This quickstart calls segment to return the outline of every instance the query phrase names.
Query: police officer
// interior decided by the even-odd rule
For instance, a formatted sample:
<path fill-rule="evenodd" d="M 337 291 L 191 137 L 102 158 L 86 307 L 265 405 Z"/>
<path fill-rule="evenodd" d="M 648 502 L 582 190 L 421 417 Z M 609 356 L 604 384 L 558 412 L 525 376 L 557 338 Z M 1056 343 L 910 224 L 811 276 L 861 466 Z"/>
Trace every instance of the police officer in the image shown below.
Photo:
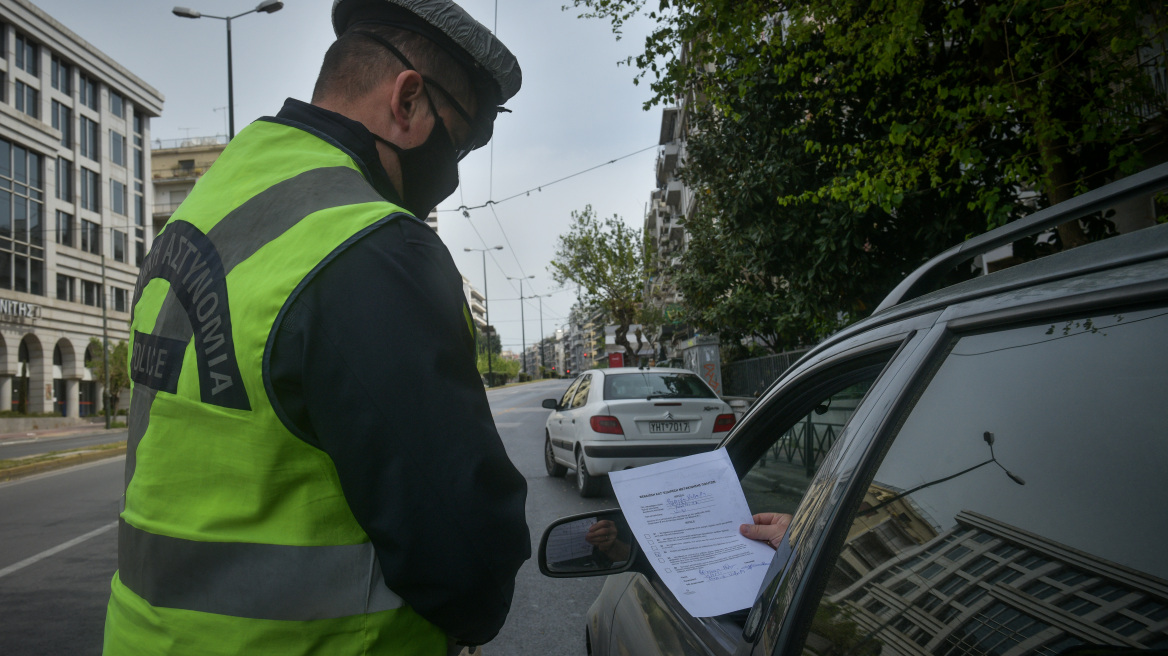
<path fill-rule="evenodd" d="M 450 0 L 335 0 L 332 20 L 338 39 L 327 51 L 311 104 L 289 99 L 276 116 L 257 120 L 233 140 L 158 236 L 140 271 L 132 325 L 132 400 L 119 552 L 106 621 L 105 654 L 446 654 L 491 640 L 501 628 L 511 602 L 515 573 L 531 552 L 524 512 L 526 483 L 505 455 L 474 363 L 474 331 L 457 271 L 445 246 L 420 218 L 456 188 L 458 160 L 489 141 L 496 114 L 520 86 L 520 68 L 504 45 Z"/>

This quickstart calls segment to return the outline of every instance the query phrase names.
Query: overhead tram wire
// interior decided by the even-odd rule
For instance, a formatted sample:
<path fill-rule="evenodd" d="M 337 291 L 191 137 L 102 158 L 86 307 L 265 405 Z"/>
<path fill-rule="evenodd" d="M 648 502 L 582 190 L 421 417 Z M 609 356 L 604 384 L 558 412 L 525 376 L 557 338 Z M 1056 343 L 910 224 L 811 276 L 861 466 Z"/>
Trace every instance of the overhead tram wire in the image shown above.
<path fill-rule="evenodd" d="M 528 277 L 518 258 L 514 248 L 511 244 L 505 230 L 502 225 L 496 212 L 493 206 L 490 207 L 491 212 L 495 219 L 506 242 L 521 273 L 521 277 Z"/>
<path fill-rule="evenodd" d="M 462 205 L 456 208 L 442 210 L 438 212 L 463 212 L 485 208 L 490 206 L 497 205 L 534 192 L 541 192 L 544 187 L 548 187 L 581 175 L 639 154 L 659 147 L 659 143 L 649 146 L 591 167 L 512 195 L 498 200 L 488 200 L 481 204 L 472 206 Z"/>

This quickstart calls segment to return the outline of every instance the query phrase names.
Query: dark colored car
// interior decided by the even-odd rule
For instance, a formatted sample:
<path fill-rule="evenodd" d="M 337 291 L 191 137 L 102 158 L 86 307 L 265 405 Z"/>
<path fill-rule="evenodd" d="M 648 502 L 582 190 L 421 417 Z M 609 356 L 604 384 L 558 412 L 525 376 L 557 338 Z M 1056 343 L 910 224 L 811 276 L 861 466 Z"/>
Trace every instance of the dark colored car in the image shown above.
<path fill-rule="evenodd" d="M 584 634 L 589 655 L 786 654 L 920 656 L 1110 653 L 1168 649 L 1168 224 L 1100 241 L 934 291 L 927 288 L 961 261 L 1056 225 L 1126 202 L 1145 202 L 1168 186 L 1168 165 L 1162 165 L 970 240 L 914 272 L 873 315 L 826 340 L 771 386 L 724 441 L 753 512 L 790 512 L 796 515 L 751 609 L 708 619 L 688 616 L 635 547 L 619 559 L 588 557 L 557 563 L 541 545 L 540 568 L 551 577 L 611 574 L 589 614 Z M 629 533 L 619 509 L 568 519 L 609 521 Z M 544 544 L 562 528 L 557 522 L 545 532 Z"/>

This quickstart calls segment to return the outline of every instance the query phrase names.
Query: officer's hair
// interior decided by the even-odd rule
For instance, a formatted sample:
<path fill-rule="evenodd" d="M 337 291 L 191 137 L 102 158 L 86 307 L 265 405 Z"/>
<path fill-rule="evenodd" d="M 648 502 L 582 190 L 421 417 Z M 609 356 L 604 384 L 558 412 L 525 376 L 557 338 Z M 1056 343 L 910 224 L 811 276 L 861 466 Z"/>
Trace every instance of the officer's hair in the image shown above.
<path fill-rule="evenodd" d="M 327 99 L 356 100 L 369 93 L 388 76 L 395 76 L 406 70 L 405 64 L 380 43 L 355 31 L 373 32 L 395 46 L 410 62 L 419 73 L 435 81 L 462 103 L 474 97 L 469 77 L 462 67 L 447 53 L 424 37 L 412 32 L 388 26 L 363 25 L 345 33 L 333 43 L 326 53 L 315 86 L 312 98 L 313 103 Z M 431 91 L 429 95 L 436 103 L 446 104 L 441 94 Z"/>

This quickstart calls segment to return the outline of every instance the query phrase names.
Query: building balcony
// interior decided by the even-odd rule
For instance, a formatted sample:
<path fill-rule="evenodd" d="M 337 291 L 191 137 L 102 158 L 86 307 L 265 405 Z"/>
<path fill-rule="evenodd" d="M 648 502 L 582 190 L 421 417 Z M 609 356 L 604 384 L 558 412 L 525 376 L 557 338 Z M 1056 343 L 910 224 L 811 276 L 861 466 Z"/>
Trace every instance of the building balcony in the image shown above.
<path fill-rule="evenodd" d="M 681 148 L 679 144 L 675 143 L 670 143 L 663 146 L 657 160 L 657 182 L 659 186 L 663 186 L 671 175 L 675 172 L 677 165 Z"/>
<path fill-rule="evenodd" d="M 670 180 L 665 187 L 665 204 L 676 210 L 680 210 L 683 191 L 683 185 L 681 181 L 677 180 Z"/>

